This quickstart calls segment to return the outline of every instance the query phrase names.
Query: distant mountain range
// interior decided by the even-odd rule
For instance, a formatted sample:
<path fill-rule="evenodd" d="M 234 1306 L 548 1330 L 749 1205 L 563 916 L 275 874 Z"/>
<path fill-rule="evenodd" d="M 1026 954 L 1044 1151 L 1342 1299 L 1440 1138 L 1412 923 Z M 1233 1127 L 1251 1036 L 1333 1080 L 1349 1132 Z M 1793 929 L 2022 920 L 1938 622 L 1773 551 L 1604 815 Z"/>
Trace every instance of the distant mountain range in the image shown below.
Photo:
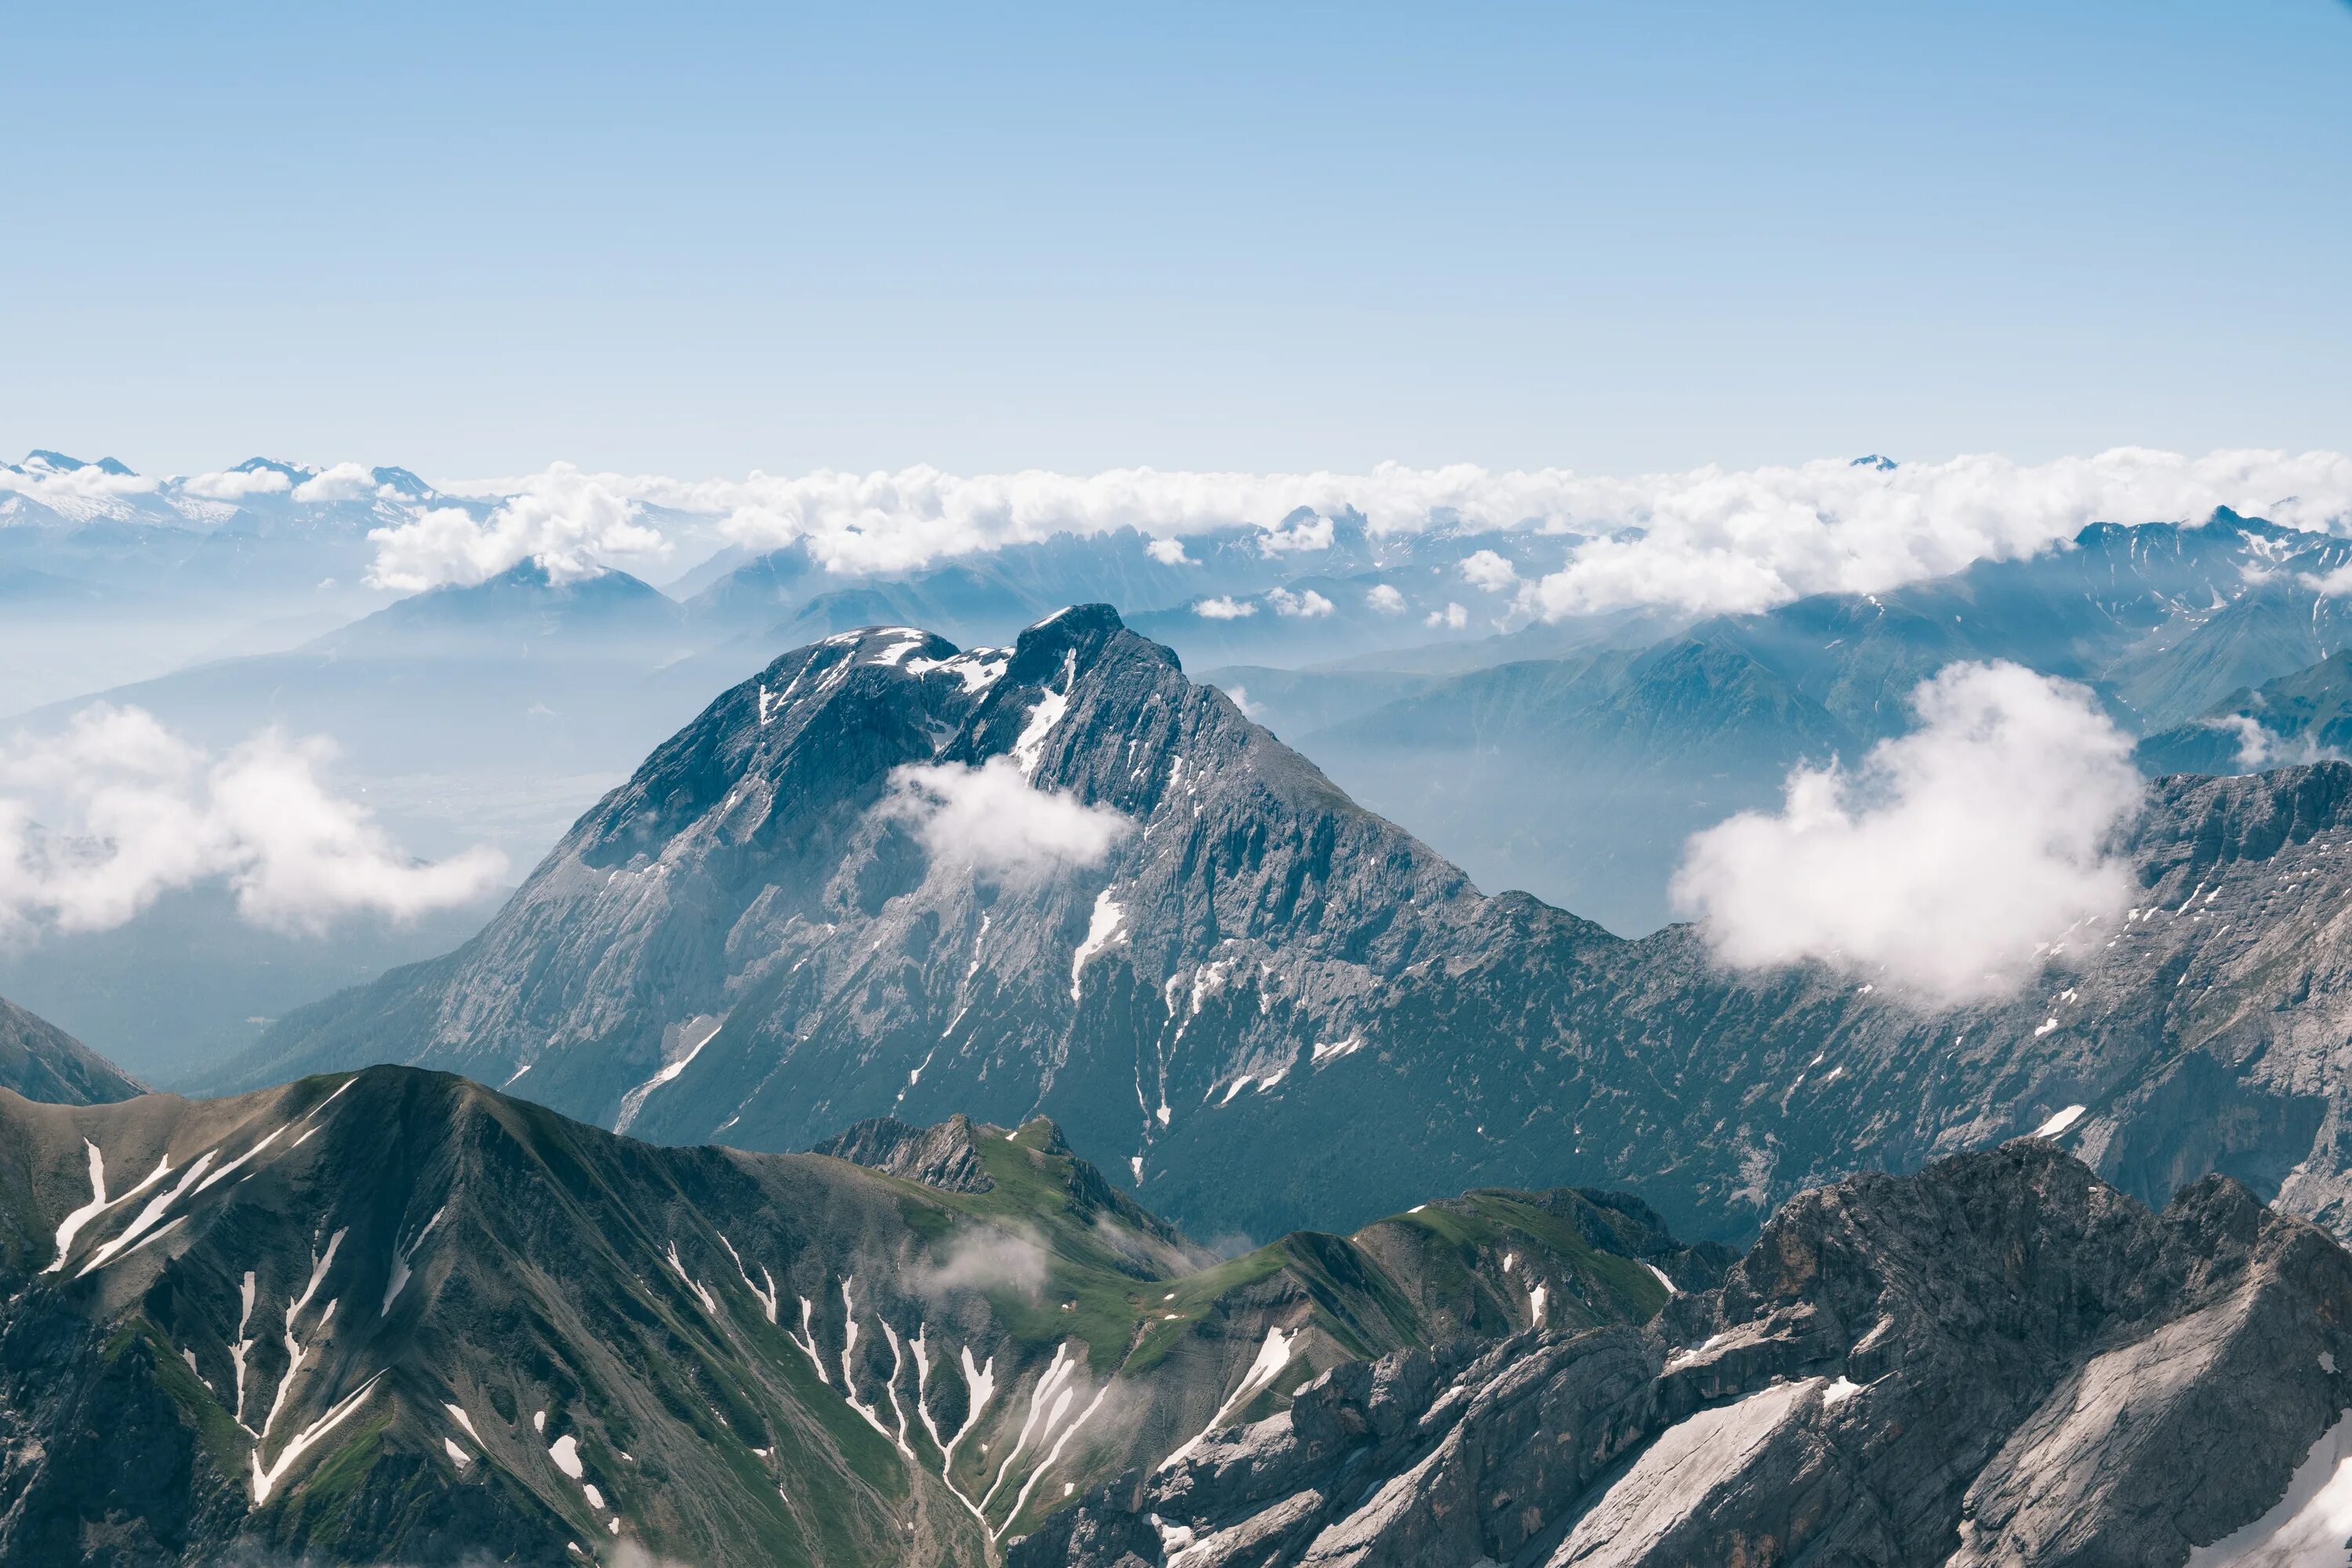
<path fill-rule="evenodd" d="M 1596 1181 L 1640 1194 L 1685 1235 L 1742 1240 L 1788 1195 L 1856 1169 L 1909 1170 L 1937 1156 L 2049 1125 L 2126 1190 L 2152 1202 L 2216 1169 L 2296 1212 L 2339 1223 L 2352 1171 L 2330 1131 L 2345 1100 L 2331 1062 L 2345 973 L 2331 911 L 2347 892 L 2352 766 L 2330 763 L 2244 778 L 2163 780 L 2128 847 L 2140 894 L 2127 918 L 2059 953 L 2016 999 L 1939 1012 L 1824 967 L 1727 973 L 1689 927 L 1632 942 L 1522 894 L 1483 895 L 1459 869 L 1368 811 L 1101 605 L 1062 612 L 1001 649 L 967 652 L 912 629 L 842 635 L 786 656 L 716 702 L 587 816 L 473 942 L 282 1019 L 222 1081 L 229 1088 L 393 1057 L 523 1089 L 562 1110 L 660 1141 L 793 1149 L 864 1116 L 972 1114 L 1011 1126 L 1043 1113 L 1162 1213 L 1201 1235 L 1351 1226 L 1437 1191 Z M 948 785 L 1009 767 L 1027 784 L 1125 819 L 1097 864 L 1017 877 L 883 804 L 901 767 L 942 769 Z"/>
<path fill-rule="evenodd" d="M 1245 690 L 1254 714 L 1298 746 L 1368 806 L 1407 823 L 1486 885 L 1524 887 L 1630 933 L 1653 930 L 1669 918 L 1666 881 L 1686 836 L 1736 811 L 1770 804 L 1794 763 L 1857 758 L 1872 742 L 1908 728 L 1907 697 L 1918 682 L 1953 660 L 2007 660 L 2090 686 L 2126 730 L 2147 736 L 2150 771 L 2237 772 L 2250 735 L 2257 767 L 2317 757 L 2268 727 L 2251 731 L 2227 716 L 2232 694 L 2306 669 L 2352 642 L 2352 599 L 2324 584 L 2352 558 L 2352 542 L 2222 513 L 2202 525 L 2093 526 L 2063 551 L 1991 563 L 1879 595 L 1818 595 L 1762 614 L 1716 618 L 1633 641 L 1652 626 L 1597 629 L 1608 640 L 1564 658 L 1498 659 L 1507 647 L 1564 628 L 1529 628 L 1486 646 L 1487 666 L 1437 678 L 1416 659 L 1385 674 L 1360 659 L 1331 672 L 1219 668 L 1207 679 Z"/>

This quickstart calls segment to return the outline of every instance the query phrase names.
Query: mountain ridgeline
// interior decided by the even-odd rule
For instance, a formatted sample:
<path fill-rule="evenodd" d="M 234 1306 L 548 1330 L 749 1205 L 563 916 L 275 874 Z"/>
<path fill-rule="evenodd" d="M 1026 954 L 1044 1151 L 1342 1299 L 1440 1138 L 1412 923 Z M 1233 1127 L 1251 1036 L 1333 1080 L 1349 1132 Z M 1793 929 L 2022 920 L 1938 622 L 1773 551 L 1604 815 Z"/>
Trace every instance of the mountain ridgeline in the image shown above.
<path fill-rule="evenodd" d="M 1009 648 L 965 651 L 906 627 L 840 634 L 785 656 L 722 697 L 585 816 L 473 942 L 284 1019 L 237 1069 L 244 1085 L 392 1058 L 509 1085 L 568 1113 L 664 1142 L 801 1149 L 862 1118 L 1055 1120 L 1074 1144 L 1196 1236 L 1353 1226 L 1444 1190 L 1587 1183 L 1637 1192 L 1685 1236 L 1744 1240 L 1790 1194 L 1858 1169 L 1896 1170 L 2046 1126 L 2134 1196 L 2161 1204 L 2179 1184 L 2219 1170 L 2299 1213 L 2342 1224 L 2347 1180 L 2333 1017 L 2351 971 L 2342 930 L 2352 768 L 2332 763 L 2244 778 L 2160 780 L 2131 842 L 2136 904 L 2069 944 L 2017 999 L 1936 1014 L 1861 976 L 1816 966 L 1728 973 L 1687 927 L 1632 942 L 1517 892 L 1488 896 L 1414 838 L 1368 811 L 1102 605 L 1041 621 Z M 891 805 L 896 769 L 1015 768 L 1031 788 L 1123 819 L 1101 860 L 1026 876 L 995 872 Z"/>
<path fill-rule="evenodd" d="M 2317 1227 L 2271 1214 L 2227 1178 L 2208 1178 L 2156 1215 L 2103 1184 L 2046 1141 L 2027 1139 L 1898 1178 L 1869 1175 L 1807 1194 L 1786 1207 L 1717 1289 L 1680 1294 L 1649 1324 L 1403 1352 L 1326 1373 L 1281 1411 L 1085 1498 L 1013 1550 L 1014 1568 L 1279 1568 L 1307 1563 L 1377 1568 L 1487 1562 L 1558 1568 L 1682 1568 L 1694 1564 L 1854 1563 L 1890 1568 L 2070 1564 L 2139 1568 L 2318 1568 L 2345 1555 L 2338 1468 L 2352 1449 L 2352 1353 L 2339 1304 L 2352 1292 L 2352 1257 Z"/>
<path fill-rule="evenodd" d="M 1117 1192 L 1051 1125 L 863 1123 L 828 1142 L 840 1156 L 664 1148 L 608 1133 L 443 1073 L 385 1067 L 211 1101 L 157 1095 L 86 1108 L 0 1099 L 0 1563 L 373 1563 L 954 1564 L 1099 1568 L 1509 1562 L 1553 1568 L 1828 1561 L 1899 1568 L 2053 1563 L 2234 1568 L 2330 1561 L 2343 1536 L 2332 1478 L 2352 1448 L 2352 1256 L 2318 1226 L 2271 1212 L 2228 1177 L 2208 1177 L 2152 1214 L 2043 1137 L 1808 1192 L 1783 1208 L 1745 1256 L 1677 1244 L 1637 1201 L 1590 1191 L 1482 1191 L 1419 1205 L 1344 1237 L 1307 1232 L 1222 1261 Z"/>
<path fill-rule="evenodd" d="M 867 1125 L 841 1141 L 880 1169 L 826 1156 L 662 1149 L 605 1132 L 445 1075 L 392 1067 L 205 1102 L 159 1095 L 80 1110 L 0 1097 L 0 1563 L 628 1561 L 631 1551 L 698 1563 L 984 1563 L 1075 1493 L 1192 1450 L 1210 1429 L 1276 1412 L 1324 1371 L 1402 1349 L 1643 1321 L 1666 1304 L 1669 1280 L 1711 1284 L 1730 1258 L 1675 1243 L 1638 1203 L 1598 1194 L 1479 1192 L 1388 1218 L 1352 1236 L 1302 1235 L 1222 1261 L 1117 1193 L 1043 1121 L 1022 1127 Z"/>
<path fill-rule="evenodd" d="M 129 1099 L 144 1091 L 142 1085 L 63 1030 L 11 1002 L 0 998 L 0 1087 L 30 1100 L 66 1104 L 94 1104 Z"/>

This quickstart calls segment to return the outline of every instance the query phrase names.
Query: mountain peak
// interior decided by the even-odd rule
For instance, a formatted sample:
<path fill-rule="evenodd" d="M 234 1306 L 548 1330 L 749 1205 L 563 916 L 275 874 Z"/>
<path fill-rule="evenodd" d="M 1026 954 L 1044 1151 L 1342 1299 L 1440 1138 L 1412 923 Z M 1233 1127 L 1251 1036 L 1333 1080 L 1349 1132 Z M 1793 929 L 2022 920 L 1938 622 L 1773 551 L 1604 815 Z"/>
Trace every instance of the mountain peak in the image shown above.
<path fill-rule="evenodd" d="M 984 1170 L 980 1147 L 982 1131 L 968 1117 L 959 1113 L 934 1127 L 919 1128 L 889 1116 L 868 1119 L 816 1145 L 812 1152 L 877 1170 L 940 1190 L 968 1194 L 991 1192 L 995 1184 Z"/>
<path fill-rule="evenodd" d="M 1112 639 L 1127 635 L 1139 647 L 1158 648 L 1172 668 L 1176 662 L 1173 652 L 1130 635 L 1115 608 L 1106 603 L 1067 605 L 1020 631 L 1006 676 L 1018 684 L 1044 684 L 1055 679 L 1066 662 L 1075 657 L 1079 668 L 1089 666 Z"/>
<path fill-rule="evenodd" d="M 315 470 L 283 461 L 255 456 L 237 464 L 229 471 L 245 473 L 274 472 L 287 479 L 290 484 L 299 484 L 315 476 Z"/>
<path fill-rule="evenodd" d="M 371 477 L 379 487 L 389 489 L 405 499 L 415 500 L 429 499 L 436 493 L 432 487 L 413 472 L 396 466 L 376 467 L 371 472 Z"/>

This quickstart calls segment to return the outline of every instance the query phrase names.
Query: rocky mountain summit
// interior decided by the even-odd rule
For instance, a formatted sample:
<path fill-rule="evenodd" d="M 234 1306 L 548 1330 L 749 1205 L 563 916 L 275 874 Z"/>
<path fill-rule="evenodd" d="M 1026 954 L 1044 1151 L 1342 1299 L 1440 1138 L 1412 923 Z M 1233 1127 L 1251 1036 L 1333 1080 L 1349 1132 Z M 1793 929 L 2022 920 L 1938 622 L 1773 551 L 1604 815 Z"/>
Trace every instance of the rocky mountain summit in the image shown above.
<path fill-rule="evenodd" d="M 719 699 L 585 816 L 472 943 L 283 1019 L 239 1069 L 239 1085 L 393 1058 L 509 1085 L 568 1113 L 663 1142 L 799 1149 L 869 1117 L 932 1122 L 960 1112 L 1008 1127 L 1049 1114 L 1077 1148 L 1193 1234 L 1268 1236 L 1303 1225 L 1352 1226 L 1440 1190 L 1587 1183 L 1637 1192 L 1683 1234 L 1742 1241 L 1789 1195 L 1859 1169 L 1901 1170 L 2037 1129 L 2069 1139 L 2102 1173 L 2146 1202 L 2216 1170 L 2293 1210 L 2340 1225 L 2352 1161 L 2336 1131 L 2352 1079 L 2341 1067 L 2352 768 L 2335 763 L 2237 779 L 2161 779 L 2127 846 L 2137 887 L 2130 906 L 2065 934 L 2021 996 L 1966 1009 L 1928 1009 L 1873 974 L 1821 966 L 1727 972 L 1687 926 L 1632 942 L 1518 892 L 1489 896 L 1407 833 L 1370 813 L 1101 605 L 1041 621 L 1008 649 L 964 650 L 906 627 L 840 635 L 786 656 Z M 1071 813 L 1090 826 L 1092 854 L 1066 851 Z"/>
<path fill-rule="evenodd" d="M 940 1186 L 823 1155 L 657 1148 L 602 1131 L 446 1075 L 389 1067 L 205 1102 L 157 1094 L 98 1107 L 41 1106 L 0 1090 L 0 1564 L 140 1564 L 219 1561 L 634 1563 L 983 1563 L 1076 1492 L 1196 1446 L 1209 1429 L 1277 1410 L 1323 1370 L 1409 1346 L 1646 1320 L 1667 1302 L 1665 1279 L 1714 1280 L 1728 1258 L 1676 1243 L 1637 1202 L 1602 1194 L 1481 1192 L 1423 1205 L 1347 1237 L 1303 1233 L 1228 1260 L 1199 1248 L 1070 1154 L 1053 1126 L 865 1129 L 841 1146 L 878 1164 L 943 1170 Z"/>
<path fill-rule="evenodd" d="M 2024 1563 L 2213 1568 L 2340 1563 L 2347 1549 L 2338 1464 L 2352 1447 L 2352 1257 L 2317 1227 L 2268 1212 L 2238 1183 L 2207 1177 L 2155 1214 L 2104 1184 L 2046 1140 L 2029 1139 L 1938 1163 L 1910 1177 L 1865 1176 L 1806 1194 L 1784 1208 L 1718 1289 L 1686 1292 L 1651 1323 L 1406 1351 L 1325 1373 L 1279 1412 L 1091 1494 L 1015 1548 L 1016 1568 L 1336 1564 L 1507 1563 L 1572 1568 L 1813 1563 L 1955 1568 Z"/>

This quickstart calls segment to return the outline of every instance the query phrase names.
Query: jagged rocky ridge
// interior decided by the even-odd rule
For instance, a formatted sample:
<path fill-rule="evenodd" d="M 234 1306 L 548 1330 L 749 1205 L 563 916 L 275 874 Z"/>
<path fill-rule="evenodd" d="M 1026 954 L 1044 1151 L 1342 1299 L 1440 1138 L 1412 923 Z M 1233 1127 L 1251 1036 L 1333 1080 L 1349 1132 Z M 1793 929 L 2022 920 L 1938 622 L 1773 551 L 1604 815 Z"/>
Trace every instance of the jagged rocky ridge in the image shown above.
<path fill-rule="evenodd" d="M 1646 1319 L 1667 1300 L 1662 1278 L 1717 1279 L 1728 1257 L 1678 1246 L 1638 1203 L 1595 1194 L 1475 1192 L 1340 1237 L 1304 1235 L 1221 1262 L 1113 1190 L 1042 1121 L 1012 1133 L 962 1121 L 925 1131 L 869 1129 L 843 1146 L 883 1163 L 919 1146 L 971 1178 L 947 1191 L 830 1157 L 658 1148 L 601 1131 L 451 1076 L 387 1067 L 206 1102 L 161 1094 L 87 1109 L 0 1100 L 0 1563 L 143 1564 L 278 1557 L 315 1562 L 621 1561 L 641 1549 L 687 1563 L 983 1563 L 1072 1493 L 1181 1450 L 1210 1426 L 1265 1414 L 1326 1368 L 1408 1345 Z"/>
<path fill-rule="evenodd" d="M 2341 1563 L 2346 1551 L 2340 1460 L 2352 1451 L 2352 1257 L 2319 1228 L 2267 1211 L 2238 1183 L 2209 1176 L 2157 1215 L 2106 1185 L 2046 1140 L 2024 1139 L 1899 1178 L 1864 1175 L 1797 1198 L 1717 1289 L 1681 1295 L 1651 1324 L 1404 1351 L 1327 1372 L 1282 1411 L 1089 1495 L 1013 1551 L 1014 1568 L 1194 1568 L 1480 1563 L 1570 1568 L 1677 1568 L 1685 1564 L 1868 1563 L 1876 1568 L 1990 1568 L 1990 1564 L 2235 1568 Z"/>
<path fill-rule="evenodd" d="M 390 1057 L 457 1069 L 643 1137 L 793 1149 L 877 1114 L 926 1121 L 961 1111 L 1009 1125 L 1040 1113 L 1195 1235 L 1358 1223 L 1439 1190 L 1594 1181 L 1639 1192 L 1685 1234 L 1743 1239 L 1791 1193 L 1857 1169 L 1899 1169 L 2050 1124 L 2125 1190 L 2151 1202 L 2216 1169 L 2294 1210 L 2341 1225 L 2347 1177 L 2341 1015 L 2352 965 L 2344 923 L 2352 769 L 2334 763 L 2241 779 L 2163 779 L 2128 846 L 2140 888 L 2133 908 L 2066 934 L 2024 996 L 2001 1005 L 1931 1013 L 1868 977 L 1814 966 L 1740 976 L 1717 968 L 1689 927 L 1631 942 L 1520 893 L 1488 896 L 1406 833 L 1356 806 L 1324 776 L 1098 605 L 1041 622 L 1009 649 L 964 651 L 908 628 L 842 635 L 784 657 L 717 701 L 584 818 L 476 942 L 285 1019 L 241 1069 L 244 1083 Z M 1010 881 L 929 854 L 904 815 L 877 810 L 900 766 L 984 764 L 1004 758 L 1036 788 L 1120 812 L 1131 826 L 1100 866 Z"/>

